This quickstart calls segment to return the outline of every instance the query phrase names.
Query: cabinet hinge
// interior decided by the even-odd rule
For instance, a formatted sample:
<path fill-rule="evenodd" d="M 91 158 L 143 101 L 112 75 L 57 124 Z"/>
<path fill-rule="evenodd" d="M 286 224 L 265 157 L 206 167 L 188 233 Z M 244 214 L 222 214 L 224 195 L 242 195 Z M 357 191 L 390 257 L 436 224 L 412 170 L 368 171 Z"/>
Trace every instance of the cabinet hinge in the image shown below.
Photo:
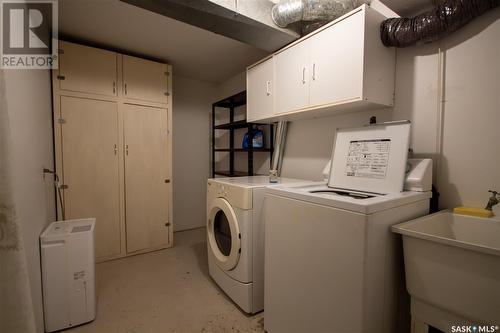
<path fill-rule="evenodd" d="M 66 122 L 67 121 L 63 118 L 58 118 L 58 123 L 61 124 L 65 124 Z"/>
<path fill-rule="evenodd" d="M 58 80 L 65 80 L 65 76 L 59 75 L 57 77 Z"/>
<path fill-rule="evenodd" d="M 169 92 L 165 92 L 164 95 L 166 96 L 170 96 L 170 93 Z"/>
<path fill-rule="evenodd" d="M 170 179 L 165 179 L 164 182 L 166 183 L 170 183 Z"/>

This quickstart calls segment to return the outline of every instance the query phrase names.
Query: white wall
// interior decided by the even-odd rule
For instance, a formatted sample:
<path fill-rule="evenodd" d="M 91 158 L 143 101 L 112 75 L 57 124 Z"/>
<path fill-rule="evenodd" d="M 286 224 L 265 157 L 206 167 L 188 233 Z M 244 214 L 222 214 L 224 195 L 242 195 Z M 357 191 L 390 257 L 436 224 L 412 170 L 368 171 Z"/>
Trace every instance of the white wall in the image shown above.
<path fill-rule="evenodd" d="M 217 88 L 218 90 L 217 97 L 214 102 L 225 98 L 238 93 L 246 89 L 246 72 L 242 72 L 230 78 L 219 84 Z"/>
<path fill-rule="evenodd" d="M 500 7 L 474 22 L 459 33 L 451 36 L 444 41 L 446 71 L 445 75 L 443 143 L 443 156 L 438 181 L 443 206 L 448 207 L 460 204 L 483 207 L 486 203 L 489 195 L 486 190 L 491 189 L 500 190 L 500 18 Z"/>
<path fill-rule="evenodd" d="M 12 159 L 10 162 L 12 166 L 14 197 L 23 235 L 37 328 L 38 332 L 43 332 L 43 319 L 39 243 L 38 237 L 47 224 L 55 220 L 55 209 L 53 183 L 50 176 L 43 180 L 42 169 L 45 167 L 53 170 L 52 108 L 51 101 L 50 74 L 45 70 L 6 70 L 5 75 L 8 113 L 9 115 L 12 147 L 11 152 Z"/>
<path fill-rule="evenodd" d="M 217 95 L 216 84 L 200 81 L 179 76 L 174 74 L 173 79 L 173 187 L 174 231 L 187 230 L 205 225 L 206 189 L 206 181 L 210 173 L 210 118 L 211 104 Z"/>
<path fill-rule="evenodd" d="M 434 43 L 397 50 L 396 85 L 396 103 L 394 108 L 374 112 L 366 111 L 330 117 L 290 122 L 281 176 L 317 180 L 322 180 L 321 171 L 330 158 L 335 128 L 359 126 L 368 123 L 370 116 L 376 115 L 378 121 L 402 119 L 410 119 L 412 123 L 412 147 L 416 156 L 431 157 L 436 161 L 434 180 L 440 194 L 440 206 L 446 208 L 462 205 L 481 207 L 488 201 L 488 188 L 500 190 L 500 103 L 500 25 L 500 7 L 480 17 L 450 36 Z M 443 123 L 440 123 L 438 78 L 439 73 L 439 49 L 443 51 L 444 83 Z M 243 90 L 245 86 L 244 80 L 237 76 L 220 85 L 227 91 L 231 87 L 235 90 Z"/>

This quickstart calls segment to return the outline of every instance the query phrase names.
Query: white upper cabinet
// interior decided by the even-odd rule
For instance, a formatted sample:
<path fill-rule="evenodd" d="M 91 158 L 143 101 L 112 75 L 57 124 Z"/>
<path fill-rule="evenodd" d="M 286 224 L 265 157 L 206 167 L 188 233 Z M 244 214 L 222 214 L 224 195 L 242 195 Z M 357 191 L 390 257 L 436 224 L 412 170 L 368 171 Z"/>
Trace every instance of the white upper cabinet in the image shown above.
<path fill-rule="evenodd" d="M 395 63 L 395 49 L 383 47 L 379 34 L 379 25 L 386 17 L 366 4 L 361 6 L 277 52 L 273 55 L 274 63 L 274 76 L 271 80 L 274 84 L 274 110 L 259 113 L 253 108 L 248 109 L 248 118 L 254 121 L 263 121 L 288 120 L 298 118 L 309 118 L 324 115 L 333 115 L 340 112 L 375 109 L 393 106 Z M 260 63 L 247 69 L 248 94 L 247 105 L 259 105 L 262 96 L 254 92 L 260 86 L 253 83 L 252 75 L 265 63 Z M 267 73 L 272 71 L 266 68 Z M 272 63 L 269 59 L 266 63 Z"/>
<path fill-rule="evenodd" d="M 158 103 L 167 103 L 168 99 L 168 72 L 167 65 L 139 58 L 123 55 L 123 94 L 126 99 L 128 99 Z"/>
<path fill-rule="evenodd" d="M 273 116 L 273 107 L 274 87 L 273 72 L 274 68 L 273 63 L 274 59 L 272 57 L 249 69 L 247 73 L 247 120 L 252 121 Z"/>
<path fill-rule="evenodd" d="M 287 49 L 279 53 L 275 56 L 275 88 L 276 92 L 275 99 L 275 114 L 281 114 L 303 108 L 308 106 L 308 100 L 309 94 L 308 89 L 310 72 L 308 67 L 309 41 L 305 41 Z"/>
<path fill-rule="evenodd" d="M 363 93 L 363 53 L 364 41 L 363 37 L 364 19 L 362 12 L 358 12 L 339 23 L 313 36 L 309 39 L 310 51 L 310 60 L 309 67 L 311 71 L 309 98 L 309 104 L 315 106 L 325 105 L 334 102 L 339 102 L 352 100 L 361 98 Z"/>
<path fill-rule="evenodd" d="M 62 41 L 59 41 L 60 53 L 58 75 L 59 89 L 68 91 L 79 92 L 109 96 L 116 96 L 117 88 L 117 54 L 113 52 L 76 44 Z"/>

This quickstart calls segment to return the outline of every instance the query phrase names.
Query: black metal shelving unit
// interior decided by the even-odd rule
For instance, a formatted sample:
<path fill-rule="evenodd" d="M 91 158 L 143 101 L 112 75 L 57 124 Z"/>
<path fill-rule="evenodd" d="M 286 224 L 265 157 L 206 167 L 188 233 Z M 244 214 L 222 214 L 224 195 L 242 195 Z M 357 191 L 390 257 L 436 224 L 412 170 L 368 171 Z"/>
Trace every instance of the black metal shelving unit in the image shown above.
<path fill-rule="evenodd" d="M 254 153 L 261 152 L 269 152 L 271 161 L 274 145 L 274 128 L 273 124 L 250 123 L 245 120 L 234 121 L 235 109 L 246 104 L 246 90 L 212 104 L 212 178 L 217 175 L 230 177 L 245 176 L 250 176 L 254 175 L 253 165 L 254 157 Z M 269 130 L 269 146 L 264 148 L 254 148 L 251 143 L 248 149 L 239 148 L 235 148 L 234 135 L 235 131 L 241 129 L 247 129 L 250 133 L 254 125 L 259 125 L 266 126 Z M 229 170 L 215 170 L 216 163 L 215 162 L 216 152 L 229 152 Z M 216 148 L 215 135 L 217 130 L 222 130 L 229 131 L 229 148 Z M 235 153 L 247 153 L 248 162 L 247 167 L 247 171 L 236 171 L 234 163 Z M 222 108 L 229 112 L 229 122 L 222 124 L 216 124 L 216 114 L 217 108 Z M 254 138 L 250 137 L 248 141 L 252 142 Z"/>

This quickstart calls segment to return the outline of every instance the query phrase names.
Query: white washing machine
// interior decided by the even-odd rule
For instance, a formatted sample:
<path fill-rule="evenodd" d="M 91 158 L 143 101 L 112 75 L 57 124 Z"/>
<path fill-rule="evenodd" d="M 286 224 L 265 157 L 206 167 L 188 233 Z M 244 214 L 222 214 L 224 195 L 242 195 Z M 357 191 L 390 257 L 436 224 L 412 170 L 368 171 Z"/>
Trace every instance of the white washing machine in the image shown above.
<path fill-rule="evenodd" d="M 210 275 L 225 293 L 244 311 L 248 313 L 255 313 L 263 310 L 264 302 L 264 235 L 263 208 L 265 193 L 265 187 L 270 185 L 268 176 L 254 176 L 252 177 L 223 178 L 209 179 L 207 185 L 207 243 L 209 271 Z M 275 185 L 298 183 L 299 180 L 280 178 Z"/>
<path fill-rule="evenodd" d="M 285 332 L 380 333 L 403 332 L 398 326 L 399 293 L 404 291 L 404 276 L 400 245 L 397 238 L 389 231 L 391 225 L 427 214 L 431 195 L 432 160 L 411 160 L 408 172 L 407 157 L 410 123 L 396 123 L 337 131 L 329 183 L 272 187 L 267 189 L 265 213 L 265 328 L 268 333 Z M 406 187 L 413 191 L 403 191 L 406 173 Z"/>

